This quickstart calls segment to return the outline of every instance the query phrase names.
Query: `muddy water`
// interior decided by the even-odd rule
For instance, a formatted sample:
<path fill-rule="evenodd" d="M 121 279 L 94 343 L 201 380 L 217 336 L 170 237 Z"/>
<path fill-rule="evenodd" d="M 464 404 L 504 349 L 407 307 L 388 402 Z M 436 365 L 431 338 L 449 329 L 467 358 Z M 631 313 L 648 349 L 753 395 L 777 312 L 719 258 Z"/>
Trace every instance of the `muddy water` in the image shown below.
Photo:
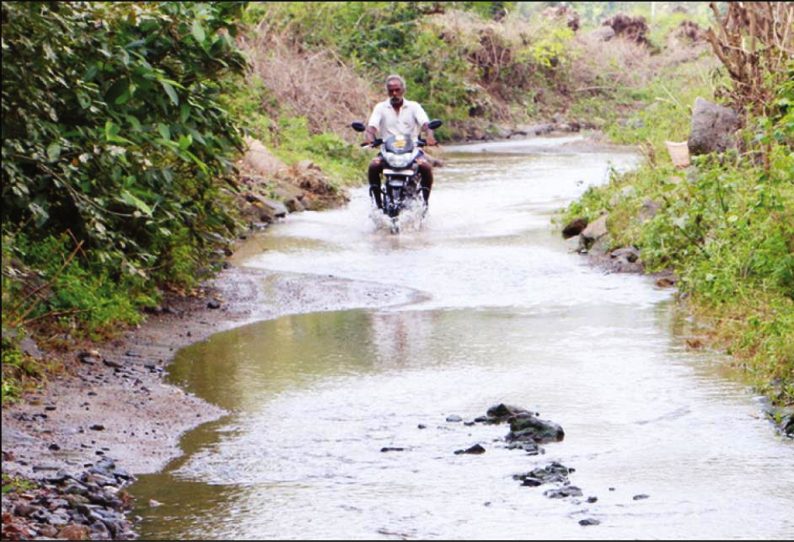
<path fill-rule="evenodd" d="M 645 277 L 606 274 L 590 267 L 548 226 L 551 214 L 593 184 L 605 183 L 610 168 L 629 168 L 635 159 L 631 154 L 573 151 L 571 138 L 453 149 L 438 176 L 428 219 L 393 236 L 367 218 L 368 200 L 362 188 L 345 210 L 291 216 L 253 243 L 244 264 L 288 275 L 358 280 L 414 289 L 416 302 L 378 309 L 317 312 L 258 323 L 214 336 L 179 353 L 171 377 L 190 391 L 231 411 L 231 416 L 187 435 L 182 443 L 187 454 L 160 474 L 144 477 L 132 490 L 139 498 L 143 538 L 337 538 L 445 538 L 494 539 L 593 538 L 791 538 L 794 528 L 794 445 L 776 435 L 760 415 L 759 403 L 735 375 L 726 374 L 720 354 L 688 351 L 684 341 L 694 325 L 674 309 L 669 290 L 659 290 Z M 545 454 L 533 457 L 504 447 L 505 426 L 470 426 L 445 420 L 454 413 L 469 421 L 499 401 L 522 405 L 565 427 L 565 441 L 544 446 Z M 522 487 L 511 477 L 555 460 L 575 469 L 570 481 L 584 491 L 584 498 L 548 499 L 541 488 Z M 477 442 L 487 450 L 484 455 L 454 455 Z M 578 521 L 595 518 L 601 525 L 582 528 Z M 151 497 L 163 503 L 159 508 L 145 506 Z"/>

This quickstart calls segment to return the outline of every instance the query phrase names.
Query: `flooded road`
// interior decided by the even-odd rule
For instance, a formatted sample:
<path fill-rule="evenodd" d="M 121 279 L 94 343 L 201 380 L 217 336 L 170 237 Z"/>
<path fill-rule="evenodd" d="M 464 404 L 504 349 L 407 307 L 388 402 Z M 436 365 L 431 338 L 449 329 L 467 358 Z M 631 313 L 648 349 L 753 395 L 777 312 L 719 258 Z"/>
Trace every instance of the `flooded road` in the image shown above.
<path fill-rule="evenodd" d="M 774 434 L 754 397 L 735 375 L 726 374 L 722 355 L 685 349 L 693 324 L 674 308 L 670 291 L 657 289 L 648 277 L 608 274 L 588 266 L 550 226 L 551 215 L 592 185 L 607 182 L 610 168 L 629 169 L 636 159 L 632 154 L 575 151 L 568 146 L 578 138 L 554 138 L 448 149 L 446 168 L 438 170 L 427 220 L 394 236 L 368 218 L 369 201 L 365 189 L 358 189 L 347 209 L 292 215 L 249 244 L 241 264 L 311 281 L 322 275 L 412 289 L 414 302 L 397 306 L 287 316 L 224 332 L 180 352 L 171 370 L 172 381 L 233 414 L 186 435 L 182 444 L 187 454 L 160 474 L 143 476 L 135 486 L 142 538 L 441 539 L 682 538 L 790 538 L 794 528 L 794 444 Z M 546 454 L 533 456 L 505 447 L 506 427 L 445 421 L 452 414 L 469 421 L 499 402 L 523 406 L 564 426 L 565 441 L 542 446 Z M 549 499 L 542 494 L 548 487 L 523 487 L 512 477 L 554 461 L 576 469 L 570 482 L 584 490 L 581 498 Z M 486 448 L 483 455 L 454 454 L 476 443 Z M 581 527 L 580 519 L 600 520 L 600 526 Z M 148 508 L 150 497 L 164 505 Z"/>

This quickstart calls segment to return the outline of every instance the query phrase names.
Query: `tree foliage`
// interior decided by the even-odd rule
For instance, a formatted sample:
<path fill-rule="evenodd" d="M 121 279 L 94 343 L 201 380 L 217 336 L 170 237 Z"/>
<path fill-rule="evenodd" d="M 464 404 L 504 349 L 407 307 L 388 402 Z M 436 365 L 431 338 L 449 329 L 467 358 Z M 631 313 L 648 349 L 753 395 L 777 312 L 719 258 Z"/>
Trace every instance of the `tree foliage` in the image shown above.
<path fill-rule="evenodd" d="M 70 232 L 92 265 L 98 265 L 111 276 L 135 275 L 186 282 L 212 241 L 232 228 L 234 223 L 218 203 L 218 180 L 232 172 L 231 155 L 241 144 L 240 134 L 217 101 L 231 75 L 242 72 L 247 62 L 232 40 L 244 3 L 155 2 L 151 3 L 7 2 L 2 5 L 3 107 L 2 186 L 4 245 L 11 235 L 24 235 L 35 242 Z"/>

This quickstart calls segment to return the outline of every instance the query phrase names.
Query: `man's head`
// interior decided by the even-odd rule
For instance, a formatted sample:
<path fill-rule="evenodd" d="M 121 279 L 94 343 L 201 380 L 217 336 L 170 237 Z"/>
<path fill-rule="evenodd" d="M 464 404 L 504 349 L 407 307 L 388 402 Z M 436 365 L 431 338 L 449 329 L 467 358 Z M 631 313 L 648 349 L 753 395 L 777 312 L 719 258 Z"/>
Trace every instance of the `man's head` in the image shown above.
<path fill-rule="evenodd" d="M 390 99 L 390 104 L 397 106 L 403 102 L 403 99 L 406 89 L 405 81 L 399 75 L 393 74 L 386 78 L 386 89 Z"/>

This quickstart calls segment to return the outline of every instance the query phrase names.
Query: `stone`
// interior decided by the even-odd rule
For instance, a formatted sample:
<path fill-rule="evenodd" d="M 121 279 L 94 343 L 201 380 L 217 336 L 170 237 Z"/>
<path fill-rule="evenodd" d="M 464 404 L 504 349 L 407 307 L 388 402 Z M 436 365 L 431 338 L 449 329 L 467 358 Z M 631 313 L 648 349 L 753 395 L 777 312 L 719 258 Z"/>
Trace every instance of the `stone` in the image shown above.
<path fill-rule="evenodd" d="M 526 415 L 514 418 L 510 423 L 511 429 L 506 438 L 507 441 L 530 440 L 536 443 L 559 442 L 564 439 L 564 432 L 561 426 L 554 422 L 547 420 L 543 420 L 531 415 Z"/>
<path fill-rule="evenodd" d="M 638 494 L 633 497 L 633 500 L 637 501 L 640 500 L 644 500 L 649 498 L 649 495 L 645 494 Z"/>
<path fill-rule="evenodd" d="M 602 237 L 608 233 L 607 224 L 608 214 L 604 214 L 594 222 L 588 224 L 586 228 L 582 231 L 581 236 L 588 245 Z"/>
<path fill-rule="evenodd" d="M 478 444 L 476 444 L 465 450 L 458 450 L 454 452 L 456 455 L 465 454 L 472 454 L 477 455 L 485 453 L 485 448 Z"/>
<path fill-rule="evenodd" d="M 568 478 L 568 474 L 575 471 L 557 462 L 554 462 L 542 468 L 537 468 L 527 473 L 513 476 L 514 479 L 522 481 L 523 485 L 533 487 L 549 483 L 562 484 L 566 485 L 569 483 Z"/>
<path fill-rule="evenodd" d="M 462 417 L 454 414 L 449 416 L 446 419 L 447 422 L 457 423 L 462 421 Z"/>
<path fill-rule="evenodd" d="M 83 540 L 88 539 L 90 533 L 88 527 L 84 525 L 67 525 L 57 532 L 57 539 L 74 540 Z"/>
<path fill-rule="evenodd" d="M 614 259 L 623 260 L 629 263 L 636 263 L 640 256 L 640 252 L 637 248 L 629 247 L 627 248 L 622 248 L 614 251 L 610 253 L 610 258 Z"/>
<path fill-rule="evenodd" d="M 264 144 L 253 138 L 246 136 L 245 141 L 247 147 L 247 151 L 243 159 L 244 163 L 260 175 L 266 177 L 270 177 L 288 168 L 281 160 L 274 156 Z"/>
<path fill-rule="evenodd" d="M 553 123 L 543 123 L 539 124 L 518 126 L 512 130 L 512 135 L 537 136 L 547 134 L 555 130 L 555 126 Z"/>
<path fill-rule="evenodd" d="M 222 306 L 221 305 L 217 300 L 211 300 L 207 303 L 207 307 L 210 309 L 218 309 Z"/>
<path fill-rule="evenodd" d="M 500 403 L 489 408 L 486 413 L 487 416 L 486 421 L 493 419 L 497 419 L 501 421 L 506 421 L 510 418 L 518 415 L 531 414 L 530 412 L 522 407 Z"/>
<path fill-rule="evenodd" d="M 575 486 L 564 486 L 564 487 L 553 489 L 548 490 L 544 492 L 544 496 L 554 499 L 570 497 L 578 497 L 583 495 L 582 490 Z"/>
<path fill-rule="evenodd" d="M 689 155 L 700 155 L 727 151 L 725 150 L 736 148 L 736 140 L 734 135 L 739 127 L 740 120 L 738 114 L 732 109 L 720 106 L 700 97 L 696 99 L 691 124 L 691 131 L 688 140 Z"/>
<path fill-rule="evenodd" d="M 592 518 L 587 518 L 579 521 L 579 524 L 583 526 L 592 526 L 599 525 L 600 521 L 596 519 Z"/>
<path fill-rule="evenodd" d="M 584 231 L 588 224 L 587 218 L 578 217 L 571 221 L 564 227 L 562 231 L 562 235 L 564 239 L 568 239 L 575 236 L 580 234 Z"/>

